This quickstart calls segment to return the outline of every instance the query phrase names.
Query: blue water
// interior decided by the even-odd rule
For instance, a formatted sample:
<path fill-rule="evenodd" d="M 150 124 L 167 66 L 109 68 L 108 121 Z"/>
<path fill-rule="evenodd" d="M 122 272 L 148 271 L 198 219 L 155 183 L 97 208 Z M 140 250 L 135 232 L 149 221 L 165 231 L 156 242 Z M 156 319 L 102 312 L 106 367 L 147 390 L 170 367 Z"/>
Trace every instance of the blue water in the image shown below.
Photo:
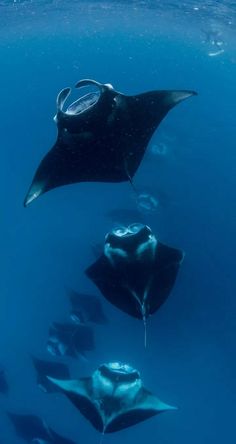
<path fill-rule="evenodd" d="M 101 437 L 63 396 L 43 394 L 37 387 L 29 353 L 47 360 L 46 343 L 50 322 L 68 320 L 69 307 L 64 288 L 66 284 L 80 291 L 91 291 L 100 297 L 110 322 L 109 326 L 95 327 L 96 351 L 87 354 L 87 361 L 67 359 L 73 377 L 88 376 L 100 363 L 115 360 L 128 362 L 140 370 L 145 386 L 166 402 L 179 407 L 178 411 L 157 416 L 134 427 L 104 437 L 104 443 L 155 444 L 235 444 L 236 304 L 235 256 L 236 246 L 236 104 L 236 6 L 235 2 L 159 2 L 69 2 L 64 0 L 49 2 L 0 2 L 1 117 L 0 122 L 1 146 L 1 203 L 0 356 L 1 366 L 5 369 L 10 387 L 9 396 L 0 395 L 0 441 L 4 444 L 20 443 L 4 412 L 31 413 L 41 416 L 58 432 L 79 443 L 98 444 Z M 135 196 L 130 184 L 79 184 L 56 189 L 39 198 L 28 209 L 23 208 L 23 200 L 38 163 L 54 142 L 57 130 L 53 121 L 56 94 L 64 87 L 73 85 L 82 78 L 93 78 L 101 82 L 109 82 L 118 90 L 128 94 L 134 94 L 152 89 L 195 89 L 199 95 L 181 104 L 169 113 L 155 134 L 134 181 L 139 190 L 147 188 L 160 202 L 156 212 L 144 215 L 146 222 L 163 242 L 184 250 L 186 256 L 173 290 L 168 300 L 148 322 L 148 348 L 143 348 L 143 328 L 140 322 L 117 310 L 106 302 L 83 272 L 95 260 L 90 246 L 103 240 L 112 223 L 106 215 L 109 210 L 120 208 L 136 208 Z M 164 142 L 167 148 L 166 155 L 162 157 L 151 154 L 152 145 Z"/>

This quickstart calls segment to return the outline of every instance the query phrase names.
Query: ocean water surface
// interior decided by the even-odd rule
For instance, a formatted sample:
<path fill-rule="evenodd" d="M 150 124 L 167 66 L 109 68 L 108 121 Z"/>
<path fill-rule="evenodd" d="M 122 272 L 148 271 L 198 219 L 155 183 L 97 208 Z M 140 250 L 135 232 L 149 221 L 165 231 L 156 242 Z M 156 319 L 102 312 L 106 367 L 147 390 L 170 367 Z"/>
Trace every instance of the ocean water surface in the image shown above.
<path fill-rule="evenodd" d="M 30 355 L 50 360 L 46 347 L 49 326 L 53 321 L 68 322 L 69 305 L 64 287 L 71 287 L 82 292 L 91 292 L 99 297 L 110 322 L 104 326 L 94 326 L 96 349 L 86 354 L 86 359 L 61 358 L 70 368 L 73 377 L 89 376 L 101 363 L 116 360 L 126 362 L 139 370 L 146 387 L 169 404 L 178 406 L 178 410 L 159 415 L 135 426 L 104 436 L 103 443 L 156 444 L 235 444 L 236 349 L 236 281 L 235 277 L 236 221 L 236 3 L 232 1 L 90 1 L 17 1 L 0 0 L 1 173 L 0 178 L 1 199 L 0 362 L 9 383 L 9 394 L 0 394 L 0 444 L 24 443 L 16 435 L 5 412 L 11 411 L 41 416 L 58 432 L 80 444 L 100 443 L 100 436 L 62 394 L 45 394 L 38 389 Z M 83 183 L 54 189 L 24 209 L 23 200 L 39 162 L 56 140 L 56 127 L 53 119 L 56 109 L 56 97 L 59 91 L 83 78 L 91 78 L 103 83 L 111 83 L 114 88 L 127 94 L 135 94 L 154 89 L 188 89 L 197 91 L 198 95 L 181 104 L 170 112 L 155 133 L 134 179 L 134 184 L 141 196 L 138 201 L 130 183 L 111 184 Z M 164 243 L 184 250 L 185 258 L 171 295 L 158 312 L 148 320 L 148 348 L 143 346 L 143 325 L 110 305 L 86 277 L 83 271 L 94 261 L 93 246 L 102 243 L 105 235 L 114 225 L 108 212 L 126 209 L 137 210 L 137 205 L 144 221 Z"/>

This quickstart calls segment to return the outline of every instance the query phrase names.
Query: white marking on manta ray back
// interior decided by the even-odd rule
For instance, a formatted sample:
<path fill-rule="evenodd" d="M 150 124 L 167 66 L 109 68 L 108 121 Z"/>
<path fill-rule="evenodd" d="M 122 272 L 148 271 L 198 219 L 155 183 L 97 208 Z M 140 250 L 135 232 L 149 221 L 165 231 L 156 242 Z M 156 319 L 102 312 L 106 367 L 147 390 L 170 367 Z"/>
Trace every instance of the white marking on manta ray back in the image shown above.
<path fill-rule="evenodd" d="M 126 252 L 120 248 L 112 248 L 110 243 L 106 243 L 104 247 L 104 253 L 107 258 L 113 267 L 115 267 L 115 261 L 117 257 L 125 259 L 129 258 Z"/>
<path fill-rule="evenodd" d="M 155 253 L 155 249 L 156 247 L 158 242 L 155 236 L 153 235 L 149 235 L 148 241 L 141 243 L 137 249 L 137 254 L 138 258 L 140 256 L 148 250 L 151 254 L 153 258 Z"/>

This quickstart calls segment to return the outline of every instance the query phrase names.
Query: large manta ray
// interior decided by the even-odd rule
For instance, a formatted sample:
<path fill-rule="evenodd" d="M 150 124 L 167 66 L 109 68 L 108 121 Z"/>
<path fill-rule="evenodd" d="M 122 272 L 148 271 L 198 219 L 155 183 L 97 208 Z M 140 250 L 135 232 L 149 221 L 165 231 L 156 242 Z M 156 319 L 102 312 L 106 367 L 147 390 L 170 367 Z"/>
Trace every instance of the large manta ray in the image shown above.
<path fill-rule="evenodd" d="M 76 380 L 70 380 L 66 381 L 54 379 L 50 377 L 50 381 L 57 385 L 76 407 L 91 423 L 97 430 L 103 433 L 108 433 L 115 432 L 134 425 L 164 411 L 176 409 L 175 407 L 165 404 L 143 387 L 139 372 L 128 365 L 116 362 L 106 364 L 102 364 L 90 377 L 83 378 Z"/>
<path fill-rule="evenodd" d="M 136 318 L 143 320 L 145 328 L 145 345 L 146 343 L 146 321 L 149 315 L 155 313 L 167 298 L 175 282 L 179 267 L 184 257 L 184 253 L 180 250 L 162 244 L 154 235 L 149 227 L 142 224 L 137 223 L 128 226 L 115 229 L 106 235 L 104 249 L 103 253 L 86 271 L 87 276 L 94 282 L 106 299 L 121 310 Z"/>
<path fill-rule="evenodd" d="M 71 92 L 70 88 L 62 89 L 57 98 L 57 112 L 55 119 L 58 130 L 58 136 L 55 144 L 42 160 L 36 172 L 24 202 L 25 207 L 42 194 L 54 188 L 64 185 L 80 182 L 114 182 L 131 181 L 142 159 L 149 141 L 153 133 L 170 109 L 185 99 L 197 93 L 190 91 L 152 91 L 132 96 L 128 96 L 118 92 L 109 84 L 102 84 L 93 80 L 86 79 L 78 82 L 76 88 L 96 86 L 98 91 L 88 93 L 74 102 L 64 111 L 64 103 Z"/>

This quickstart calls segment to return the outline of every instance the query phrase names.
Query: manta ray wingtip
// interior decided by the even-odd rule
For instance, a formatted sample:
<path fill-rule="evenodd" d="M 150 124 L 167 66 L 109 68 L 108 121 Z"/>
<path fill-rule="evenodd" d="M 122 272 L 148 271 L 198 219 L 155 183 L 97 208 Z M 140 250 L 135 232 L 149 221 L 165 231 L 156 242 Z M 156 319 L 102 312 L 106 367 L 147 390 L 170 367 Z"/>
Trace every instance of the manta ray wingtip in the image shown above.
<path fill-rule="evenodd" d="M 46 378 L 53 384 L 63 393 L 67 394 L 74 391 L 78 394 L 79 394 L 80 390 L 80 385 L 78 381 L 77 380 L 69 379 L 59 379 L 51 377 L 47 375 Z"/>
<path fill-rule="evenodd" d="M 55 378 L 52 377 L 47 375 L 46 378 L 52 383 L 56 386 L 63 390 L 68 390 L 68 382 L 67 380 L 63 380 Z M 69 383 L 71 382 L 70 380 Z"/>
<path fill-rule="evenodd" d="M 174 411 L 179 410 L 179 407 L 177 406 L 173 406 L 166 404 L 166 410 L 173 410 Z"/>
<path fill-rule="evenodd" d="M 57 379 L 49 376 L 46 376 L 46 377 L 48 380 L 56 385 L 58 381 Z"/>
<path fill-rule="evenodd" d="M 170 405 L 159 400 L 158 401 L 158 407 L 157 407 L 159 411 L 163 412 L 168 411 L 173 411 L 171 410 L 175 411 L 180 409 L 179 408 L 175 406 Z"/>
<path fill-rule="evenodd" d="M 187 92 L 189 92 L 189 97 L 196 96 L 198 96 L 198 92 L 193 90 Z"/>
<path fill-rule="evenodd" d="M 28 194 L 27 194 L 24 200 L 23 205 L 25 208 L 29 206 L 30 203 L 38 197 L 39 196 L 31 196 Z"/>
<path fill-rule="evenodd" d="M 26 208 L 28 206 L 30 202 L 28 200 L 28 196 L 26 196 L 23 202 L 23 206 Z"/>
<path fill-rule="evenodd" d="M 42 187 L 39 183 L 35 184 L 32 184 L 32 185 L 27 193 L 23 203 L 24 207 L 26 207 L 36 199 L 42 194 L 44 193 L 43 185 Z"/>
<path fill-rule="evenodd" d="M 172 103 L 173 104 L 175 105 L 193 96 L 197 96 L 199 94 L 195 91 L 189 90 L 182 90 L 178 91 L 172 91 L 170 94 L 170 99 Z"/>

